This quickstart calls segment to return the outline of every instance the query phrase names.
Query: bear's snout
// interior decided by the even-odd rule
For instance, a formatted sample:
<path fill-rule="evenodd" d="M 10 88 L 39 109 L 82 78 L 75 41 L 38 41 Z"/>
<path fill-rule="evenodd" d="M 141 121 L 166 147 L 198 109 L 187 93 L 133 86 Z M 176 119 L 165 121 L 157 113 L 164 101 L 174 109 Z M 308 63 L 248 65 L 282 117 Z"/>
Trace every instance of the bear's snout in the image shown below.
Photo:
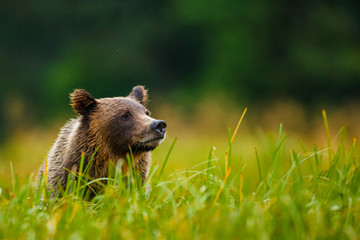
<path fill-rule="evenodd" d="M 156 120 L 151 124 L 151 128 L 161 135 L 163 137 L 166 131 L 166 129 L 167 125 L 165 121 L 161 120 Z"/>

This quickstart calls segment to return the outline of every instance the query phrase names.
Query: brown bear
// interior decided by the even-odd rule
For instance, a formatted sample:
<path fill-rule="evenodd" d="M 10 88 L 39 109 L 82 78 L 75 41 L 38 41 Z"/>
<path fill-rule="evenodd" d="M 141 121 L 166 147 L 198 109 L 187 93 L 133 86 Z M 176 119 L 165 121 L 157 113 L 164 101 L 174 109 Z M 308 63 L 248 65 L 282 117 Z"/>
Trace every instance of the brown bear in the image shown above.
<path fill-rule="evenodd" d="M 123 165 L 122 169 L 128 169 L 126 156 L 132 149 L 133 157 L 132 167 L 141 175 L 142 182 L 144 183 L 148 175 L 151 158 L 151 153 L 161 142 L 164 139 L 166 131 L 166 123 L 162 120 L 157 120 L 151 117 L 149 110 L 145 109 L 148 99 L 147 90 L 142 86 L 135 86 L 127 97 L 121 97 L 94 99 L 87 91 L 80 89 L 75 90 L 70 96 L 73 108 L 80 116 L 67 122 L 60 132 L 56 141 L 49 152 L 47 158 L 47 185 L 54 195 L 59 190 L 59 186 L 64 189 L 66 186 L 69 170 L 76 172 L 79 168 L 82 154 L 85 154 L 84 166 L 86 166 L 91 158 L 91 167 L 88 173 L 89 178 L 92 179 L 107 177 L 109 165 L 121 160 Z M 45 162 L 40 170 L 40 174 L 45 173 Z"/>

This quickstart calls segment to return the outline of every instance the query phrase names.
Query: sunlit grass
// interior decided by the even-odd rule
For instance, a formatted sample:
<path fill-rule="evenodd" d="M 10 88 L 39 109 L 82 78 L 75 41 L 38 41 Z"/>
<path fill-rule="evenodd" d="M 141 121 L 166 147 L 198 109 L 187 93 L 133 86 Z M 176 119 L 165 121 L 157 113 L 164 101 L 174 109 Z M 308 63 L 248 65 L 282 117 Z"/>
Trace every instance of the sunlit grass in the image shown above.
<path fill-rule="evenodd" d="M 323 114 L 324 125 L 322 130 L 326 140 L 326 147 L 306 141 L 304 144 L 285 131 L 285 125 L 279 124 L 278 132 L 266 134 L 260 131 L 256 135 L 242 134 L 246 127 L 242 125 L 234 131 L 230 129 L 226 137 L 219 140 L 199 137 L 182 141 L 181 137 L 170 136 L 153 154 L 153 163 L 149 178 L 144 187 L 139 185 L 135 173 L 124 175 L 115 168 L 105 183 L 86 177 L 87 166 L 82 166 L 78 173 L 70 174 L 68 186 L 59 198 L 50 197 L 43 179 L 36 185 L 29 176 L 21 183 L 16 175 L 17 169 L 10 175 L 11 183 L 0 185 L 0 239 L 78 239 L 161 238 L 192 239 L 196 238 L 207 239 L 240 238 L 249 239 L 358 239 L 360 230 L 360 172 L 356 137 L 349 142 L 343 127 L 336 134 L 331 132 L 325 111 Z M 97 183 L 104 184 L 104 191 L 86 202 L 86 187 Z M 221 144 L 219 148 L 213 148 L 217 144 Z"/>

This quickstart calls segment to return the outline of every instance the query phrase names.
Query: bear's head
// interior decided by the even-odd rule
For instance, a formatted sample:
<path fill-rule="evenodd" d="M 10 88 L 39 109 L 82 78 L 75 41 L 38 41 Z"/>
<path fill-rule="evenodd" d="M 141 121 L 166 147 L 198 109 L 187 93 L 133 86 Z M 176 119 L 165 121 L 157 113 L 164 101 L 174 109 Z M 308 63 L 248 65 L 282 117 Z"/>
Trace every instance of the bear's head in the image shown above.
<path fill-rule="evenodd" d="M 90 140 L 97 144 L 101 145 L 100 148 L 105 147 L 114 155 L 123 157 L 128 152 L 130 146 L 134 154 L 150 151 L 156 148 L 165 137 L 166 129 L 166 123 L 162 120 L 157 120 L 149 116 L 150 112 L 146 107 L 148 99 L 147 91 L 141 86 L 135 86 L 127 97 L 121 97 L 94 99 L 87 91 L 80 89 L 75 90 L 70 96 L 73 108 L 77 113 L 81 115 L 81 123 L 83 128 L 88 128 L 89 136 Z"/>

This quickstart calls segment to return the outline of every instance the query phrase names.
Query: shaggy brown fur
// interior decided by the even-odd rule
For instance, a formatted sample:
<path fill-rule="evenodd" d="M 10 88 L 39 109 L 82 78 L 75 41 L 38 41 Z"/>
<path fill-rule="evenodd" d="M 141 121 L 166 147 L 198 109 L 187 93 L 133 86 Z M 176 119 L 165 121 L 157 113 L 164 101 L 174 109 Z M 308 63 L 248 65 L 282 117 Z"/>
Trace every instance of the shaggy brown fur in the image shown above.
<path fill-rule="evenodd" d="M 75 90 L 70 96 L 73 108 L 80 115 L 78 118 L 70 120 L 61 130 L 55 143 L 48 154 L 47 161 L 47 182 L 54 194 L 60 186 L 65 189 L 68 176 L 68 170 L 77 171 L 80 164 L 81 154 L 85 152 L 85 167 L 93 154 L 98 149 L 94 158 L 91 163 L 91 168 L 89 172 L 89 178 L 94 179 L 108 176 L 108 169 L 110 164 L 115 164 L 118 160 L 122 161 L 123 169 L 127 169 L 126 153 L 128 154 L 130 145 L 134 155 L 134 161 L 132 164 L 135 170 L 139 171 L 143 182 L 147 179 L 151 157 L 151 151 L 157 147 L 165 136 L 166 123 L 161 120 L 156 120 L 150 117 L 150 113 L 146 108 L 146 104 L 148 99 L 147 92 L 141 85 L 133 88 L 132 92 L 126 97 L 121 97 L 94 99 L 89 93 L 84 90 L 80 89 Z M 44 173 L 44 164 L 40 170 L 40 174 Z"/>

